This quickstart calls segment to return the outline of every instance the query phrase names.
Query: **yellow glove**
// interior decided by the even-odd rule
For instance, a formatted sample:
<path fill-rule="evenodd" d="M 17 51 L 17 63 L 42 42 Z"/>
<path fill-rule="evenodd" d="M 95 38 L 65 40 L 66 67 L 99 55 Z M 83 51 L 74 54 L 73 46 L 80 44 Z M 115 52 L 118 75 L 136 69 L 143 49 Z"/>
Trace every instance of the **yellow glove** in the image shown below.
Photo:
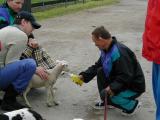
<path fill-rule="evenodd" d="M 83 82 L 79 77 L 79 76 L 74 74 L 70 74 L 71 80 L 78 85 L 82 86 Z"/>

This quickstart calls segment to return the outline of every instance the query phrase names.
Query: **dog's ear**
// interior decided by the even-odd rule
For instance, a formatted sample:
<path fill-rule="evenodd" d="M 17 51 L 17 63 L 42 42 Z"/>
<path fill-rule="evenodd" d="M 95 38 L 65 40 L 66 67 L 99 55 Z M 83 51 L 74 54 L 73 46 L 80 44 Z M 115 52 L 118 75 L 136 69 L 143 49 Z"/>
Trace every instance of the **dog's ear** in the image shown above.
<path fill-rule="evenodd" d="M 62 61 L 62 65 L 68 65 L 68 62 L 64 60 Z"/>
<path fill-rule="evenodd" d="M 4 114 L 0 114 L 0 120 L 9 120 L 9 117 L 8 116 Z"/>
<path fill-rule="evenodd" d="M 31 114 L 32 113 L 36 120 L 44 120 L 40 114 L 30 109 L 28 110 Z"/>

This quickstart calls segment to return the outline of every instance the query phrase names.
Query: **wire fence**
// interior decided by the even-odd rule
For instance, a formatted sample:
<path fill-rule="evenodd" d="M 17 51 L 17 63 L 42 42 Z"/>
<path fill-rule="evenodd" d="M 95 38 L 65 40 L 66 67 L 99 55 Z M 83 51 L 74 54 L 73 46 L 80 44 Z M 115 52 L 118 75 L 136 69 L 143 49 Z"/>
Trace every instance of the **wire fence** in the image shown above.
<path fill-rule="evenodd" d="M 67 5 L 68 2 L 72 2 L 76 4 L 77 3 L 81 2 L 85 3 L 85 0 L 39 0 L 39 2 L 31 3 L 32 7 L 42 6 L 49 5 L 62 3 L 66 3 Z"/>
<path fill-rule="evenodd" d="M 71 4 L 84 3 L 87 1 L 85 0 L 25 0 L 24 7 L 23 5 L 23 10 L 30 11 L 28 12 L 34 11 L 47 9 L 47 8 L 60 5 L 62 6 L 64 5 L 66 7 Z M 6 2 L 6 0 L 0 0 L 0 4 L 2 4 Z"/>
<path fill-rule="evenodd" d="M 85 0 L 35 0 L 37 1 L 31 0 L 25 0 L 25 5 L 23 6 L 23 10 L 30 11 L 30 12 L 33 11 L 31 12 L 43 10 L 56 6 L 64 6 L 66 7 L 71 4 L 83 3 L 83 4 L 87 1 Z"/>

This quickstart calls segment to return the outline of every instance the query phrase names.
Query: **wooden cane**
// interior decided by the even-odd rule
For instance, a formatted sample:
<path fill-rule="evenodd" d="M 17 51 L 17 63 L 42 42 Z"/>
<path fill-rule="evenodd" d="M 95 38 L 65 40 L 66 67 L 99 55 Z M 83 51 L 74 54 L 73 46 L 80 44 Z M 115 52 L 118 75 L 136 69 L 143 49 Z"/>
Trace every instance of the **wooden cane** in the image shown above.
<path fill-rule="evenodd" d="M 108 111 L 107 99 L 107 95 L 105 95 L 105 100 L 104 107 L 105 105 L 104 114 L 104 120 L 107 120 L 107 111 L 108 113 L 107 109 Z"/>

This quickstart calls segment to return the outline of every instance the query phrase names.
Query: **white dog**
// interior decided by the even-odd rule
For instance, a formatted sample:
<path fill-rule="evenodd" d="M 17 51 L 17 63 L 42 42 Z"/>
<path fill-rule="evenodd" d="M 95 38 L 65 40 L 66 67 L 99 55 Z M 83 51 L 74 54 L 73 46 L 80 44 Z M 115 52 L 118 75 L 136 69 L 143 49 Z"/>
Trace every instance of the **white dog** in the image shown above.
<path fill-rule="evenodd" d="M 27 88 L 23 94 L 23 96 L 27 105 L 29 106 L 27 107 L 31 107 L 31 106 L 28 100 L 27 101 L 27 97 L 26 97 L 28 92 L 29 92 L 31 88 L 34 88 L 45 87 L 47 91 L 47 106 L 49 106 L 49 107 L 53 105 L 54 103 L 54 105 L 58 105 L 58 103 L 54 100 L 54 96 L 53 85 L 55 84 L 58 77 L 62 71 L 66 71 L 70 70 L 68 68 L 68 63 L 65 61 L 64 60 L 60 61 L 57 60 L 56 62 L 56 66 L 52 69 L 50 69 L 47 71 L 49 75 L 49 79 L 47 80 L 42 80 L 39 76 L 35 75 L 32 78 L 32 79 L 29 84 Z"/>
<path fill-rule="evenodd" d="M 7 113 L 0 114 L 0 120 L 44 120 L 40 114 L 32 110 L 27 108 L 23 108 L 23 109 L 16 110 L 9 112 L 5 112 Z"/>

